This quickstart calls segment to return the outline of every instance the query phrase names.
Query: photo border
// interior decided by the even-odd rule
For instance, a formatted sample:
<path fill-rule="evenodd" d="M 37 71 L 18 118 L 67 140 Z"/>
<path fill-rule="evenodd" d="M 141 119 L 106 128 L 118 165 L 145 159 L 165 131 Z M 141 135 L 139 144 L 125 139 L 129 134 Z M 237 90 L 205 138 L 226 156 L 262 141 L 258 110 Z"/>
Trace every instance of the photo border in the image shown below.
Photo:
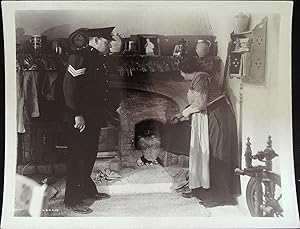
<path fill-rule="evenodd" d="M 16 163 L 16 132 L 17 128 L 15 119 L 16 115 L 16 87 L 15 83 L 16 55 L 15 38 L 15 10 L 66 10 L 93 9 L 97 7 L 109 8 L 109 6 L 112 2 L 104 1 L 102 2 L 88 1 L 81 2 L 77 1 L 61 2 L 32 2 L 26 1 L 10 2 L 6 2 L 2 2 L 5 62 L 5 95 L 6 99 L 5 108 L 5 115 L 6 119 L 5 128 L 5 164 L 4 181 L 2 223 L 2 228 L 39 228 L 42 224 L 44 228 L 55 228 L 59 227 L 68 228 L 80 227 L 97 228 L 101 226 L 105 228 L 152 228 L 156 227 L 163 228 L 193 228 L 198 227 L 211 228 L 215 227 L 246 228 L 260 227 L 261 228 L 296 228 L 300 227 L 299 220 L 296 195 L 293 153 L 282 155 L 280 161 L 284 203 L 285 217 L 281 219 L 271 218 L 245 218 L 241 219 L 231 218 L 172 218 L 168 217 L 152 218 L 137 217 L 131 218 L 109 217 L 102 218 L 92 217 L 80 217 L 76 218 L 68 217 L 59 218 L 55 217 L 51 218 L 37 218 L 13 217 L 14 205 L 14 194 L 15 186 L 14 182 L 16 173 L 15 167 Z M 291 28 L 292 10 L 293 2 L 268 2 L 216 2 L 198 2 L 186 2 L 184 4 L 195 4 L 195 6 L 207 9 L 211 7 L 217 8 L 220 10 L 239 10 L 241 7 L 250 11 L 266 13 L 267 12 L 281 14 L 280 26 L 279 49 L 279 75 L 290 76 L 285 79 L 291 86 Z M 289 133 L 285 133 L 289 138 L 290 136 L 286 152 L 293 152 L 292 135 L 292 109 L 291 96 L 287 96 L 289 97 L 287 101 L 289 109 L 287 114 L 284 114 L 290 122 L 290 129 Z M 160 7 L 166 7 L 173 2 L 149 2 L 130 2 L 139 7 L 143 4 L 156 4 Z M 127 6 L 128 2 L 121 1 L 116 3 L 123 7 Z M 291 93 L 291 88 L 284 93 Z"/>

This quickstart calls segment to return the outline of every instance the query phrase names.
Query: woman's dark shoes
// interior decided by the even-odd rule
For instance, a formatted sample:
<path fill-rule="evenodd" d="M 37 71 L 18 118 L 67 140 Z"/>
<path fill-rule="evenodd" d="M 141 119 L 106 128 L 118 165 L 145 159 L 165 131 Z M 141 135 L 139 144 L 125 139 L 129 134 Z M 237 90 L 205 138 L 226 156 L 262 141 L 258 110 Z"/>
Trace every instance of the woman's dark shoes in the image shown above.
<path fill-rule="evenodd" d="M 181 193 L 182 198 L 183 197 L 186 198 L 190 198 L 194 197 L 192 191 L 193 190 L 187 190 Z"/>
<path fill-rule="evenodd" d="M 224 202 L 220 201 L 199 201 L 199 205 L 200 204 L 207 208 L 212 208 L 220 206 L 224 206 Z"/>
<path fill-rule="evenodd" d="M 87 206 L 83 204 L 78 204 L 76 205 L 65 205 L 66 207 L 67 208 L 73 211 L 74 212 L 82 214 L 88 214 L 93 212 L 94 211 Z"/>
<path fill-rule="evenodd" d="M 173 184 L 172 188 L 177 192 L 180 193 L 184 192 L 188 186 L 188 181 L 184 182 L 182 182 L 178 184 Z"/>
<path fill-rule="evenodd" d="M 111 198 L 109 197 L 111 196 L 105 193 L 95 193 L 97 194 L 87 195 L 82 196 L 87 199 L 90 199 L 99 200 Z"/>

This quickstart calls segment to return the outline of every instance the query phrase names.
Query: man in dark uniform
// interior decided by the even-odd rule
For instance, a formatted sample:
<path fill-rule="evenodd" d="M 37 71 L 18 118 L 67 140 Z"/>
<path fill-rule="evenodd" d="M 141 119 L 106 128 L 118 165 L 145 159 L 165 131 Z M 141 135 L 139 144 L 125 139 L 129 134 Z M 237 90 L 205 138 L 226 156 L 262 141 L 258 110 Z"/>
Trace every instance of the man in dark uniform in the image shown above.
<path fill-rule="evenodd" d="M 105 115 L 105 107 L 108 100 L 108 75 L 104 64 L 105 56 L 108 54 L 112 38 L 111 34 L 114 27 L 94 29 L 80 29 L 71 34 L 69 39 L 73 48 L 74 52 L 69 58 L 67 71 L 65 75 L 63 86 L 66 108 L 66 117 L 68 145 L 69 151 L 68 155 L 66 185 L 65 197 L 64 201 L 66 206 L 76 212 L 83 213 L 91 213 L 92 211 L 88 206 L 84 204 L 83 200 L 87 198 L 91 198 L 96 200 L 109 198 L 108 194 L 98 192 L 94 183 L 90 176 L 96 159 L 99 140 L 100 130 L 104 125 L 106 120 Z"/>

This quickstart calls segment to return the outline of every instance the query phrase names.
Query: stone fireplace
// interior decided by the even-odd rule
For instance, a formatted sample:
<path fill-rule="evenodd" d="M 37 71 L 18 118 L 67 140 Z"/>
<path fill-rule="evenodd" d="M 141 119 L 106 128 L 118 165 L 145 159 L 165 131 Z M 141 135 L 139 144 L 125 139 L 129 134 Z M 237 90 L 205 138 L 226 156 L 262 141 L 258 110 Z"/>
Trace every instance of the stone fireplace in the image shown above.
<path fill-rule="evenodd" d="M 180 61 L 177 57 L 169 56 L 122 56 L 122 58 L 112 56 L 112 60 L 108 67 L 110 71 L 110 87 L 115 88 L 121 91 L 119 108 L 117 109 L 119 116 L 120 125 L 118 129 L 118 151 L 123 167 L 136 165 L 137 160 L 143 155 L 140 144 L 144 137 L 151 135 L 159 139 L 159 143 L 161 148 L 161 154 L 160 158 L 166 163 L 162 164 L 168 166 L 180 158 L 183 152 L 178 152 L 177 147 L 170 147 L 172 144 L 172 137 L 169 132 L 173 130 L 168 123 L 172 116 L 185 108 L 188 104 L 186 93 L 187 93 L 190 82 L 185 81 L 179 72 L 178 65 Z M 214 76 L 220 71 L 220 59 L 216 56 L 209 56 L 208 58 L 199 58 L 199 64 L 208 72 Z M 169 152 L 163 150 L 167 148 Z"/>
<path fill-rule="evenodd" d="M 122 164 L 124 166 L 134 165 L 139 157 L 143 156 L 138 143 L 138 138 L 153 135 L 157 138 L 159 138 L 162 150 L 161 153 L 164 153 L 163 146 L 164 148 L 165 130 L 165 125 L 168 120 L 170 120 L 173 115 L 179 112 L 179 109 L 176 103 L 171 99 L 158 93 L 129 89 L 124 89 L 122 93 L 122 97 L 119 110 L 120 118 L 119 144 L 119 148 Z"/>

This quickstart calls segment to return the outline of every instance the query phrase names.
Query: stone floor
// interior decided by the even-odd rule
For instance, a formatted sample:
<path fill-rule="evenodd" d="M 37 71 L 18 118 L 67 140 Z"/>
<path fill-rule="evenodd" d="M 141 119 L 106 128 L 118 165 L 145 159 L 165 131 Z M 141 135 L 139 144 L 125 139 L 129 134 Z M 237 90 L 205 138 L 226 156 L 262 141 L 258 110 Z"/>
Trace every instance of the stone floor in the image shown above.
<path fill-rule="evenodd" d="M 170 192 L 170 188 L 172 185 L 172 177 L 166 169 L 159 165 L 153 165 L 149 166 L 143 166 L 131 167 L 123 168 L 119 173 L 122 178 L 97 185 L 98 190 L 101 192 L 106 192 L 112 195 L 119 194 L 127 194 L 150 193 L 166 193 Z"/>
<path fill-rule="evenodd" d="M 149 166 L 141 166 L 123 168 L 117 173 L 121 175 L 121 178 L 100 183 L 96 181 L 98 192 L 106 192 L 110 194 L 112 198 L 105 200 L 97 201 L 85 200 L 93 211 L 91 214 L 83 215 L 75 213 L 65 208 L 63 202 L 63 197 L 65 189 L 65 182 L 64 178 L 60 178 L 51 186 L 53 191 L 51 195 L 55 197 L 50 198 L 49 207 L 52 211 L 45 214 L 46 216 L 61 217 L 77 216 L 94 217 L 155 217 L 216 217 L 220 216 L 249 217 L 248 213 L 237 206 L 226 206 L 211 208 L 206 208 L 202 206 L 196 198 L 186 199 L 172 189 L 173 176 L 182 168 L 177 166 L 163 167 L 159 165 L 153 165 Z M 16 206 L 15 216 L 26 216 L 26 212 Z M 91 177 L 97 176 L 95 170 Z M 41 177 L 35 177 L 35 179 L 41 179 Z"/>

